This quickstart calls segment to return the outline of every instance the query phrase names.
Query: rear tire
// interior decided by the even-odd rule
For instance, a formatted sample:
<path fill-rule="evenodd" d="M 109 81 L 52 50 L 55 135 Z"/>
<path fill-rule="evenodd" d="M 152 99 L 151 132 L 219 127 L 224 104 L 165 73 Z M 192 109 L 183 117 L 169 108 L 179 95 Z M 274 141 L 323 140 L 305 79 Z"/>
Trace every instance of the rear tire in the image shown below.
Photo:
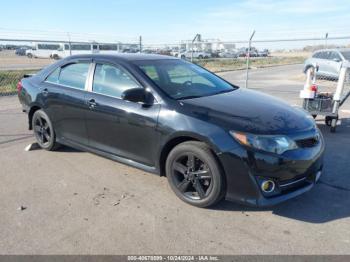
<path fill-rule="evenodd" d="M 56 138 L 52 123 L 51 122 L 47 114 L 42 110 L 36 110 L 32 118 L 32 125 L 34 133 L 34 135 L 38 144 L 41 148 L 46 150 L 48 151 L 52 151 L 56 150 L 59 146 L 60 145 L 56 142 Z"/>
<path fill-rule="evenodd" d="M 189 141 L 177 145 L 169 154 L 166 161 L 166 174 L 170 186 L 176 195 L 182 200 L 187 203 L 197 207 L 209 207 L 219 202 L 225 196 L 225 188 L 226 182 L 222 171 L 219 164 L 210 149 L 205 143 L 194 141 Z"/>

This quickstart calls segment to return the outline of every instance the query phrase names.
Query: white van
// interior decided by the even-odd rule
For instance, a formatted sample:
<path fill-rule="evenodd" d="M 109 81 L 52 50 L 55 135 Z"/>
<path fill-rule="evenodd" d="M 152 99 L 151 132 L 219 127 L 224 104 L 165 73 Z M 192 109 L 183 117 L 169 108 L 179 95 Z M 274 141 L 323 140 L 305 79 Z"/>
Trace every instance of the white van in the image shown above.
<path fill-rule="evenodd" d="M 97 44 L 69 44 L 65 43 L 67 44 L 61 44 L 59 49 L 52 52 L 51 53 L 51 57 L 54 59 L 61 59 L 71 55 L 88 54 L 97 53 L 99 52 Z"/>
<path fill-rule="evenodd" d="M 36 43 L 33 47 L 33 48 L 26 50 L 26 56 L 30 58 L 50 58 L 52 53 L 54 50 L 58 50 L 61 46 L 61 44 L 47 43 Z"/>

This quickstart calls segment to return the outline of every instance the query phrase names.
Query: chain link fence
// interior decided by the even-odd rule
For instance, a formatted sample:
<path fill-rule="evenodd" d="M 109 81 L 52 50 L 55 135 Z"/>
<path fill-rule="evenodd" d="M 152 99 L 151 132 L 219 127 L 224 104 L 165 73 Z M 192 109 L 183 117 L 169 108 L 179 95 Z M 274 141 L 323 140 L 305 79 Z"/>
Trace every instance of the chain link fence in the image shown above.
<path fill-rule="evenodd" d="M 2 39 L 0 34 L 0 96 L 16 94 L 16 85 L 24 74 L 31 74 L 63 57 L 73 54 L 90 53 L 112 54 L 125 53 L 133 53 L 160 54 L 173 56 L 190 61 L 217 73 L 231 72 L 228 80 L 243 87 L 263 89 L 268 92 L 270 90 L 275 95 L 281 92 L 280 88 L 293 84 L 294 89 L 303 87 L 308 66 L 318 63 L 317 79 L 321 89 L 331 92 L 336 84 L 339 71 L 339 66 L 343 60 L 350 59 L 350 55 L 345 48 L 350 47 L 350 36 L 322 37 L 291 39 L 254 39 L 253 35 L 248 40 L 226 41 L 221 41 L 217 39 L 204 39 L 198 33 L 193 40 L 186 40 L 175 43 L 146 43 L 141 37 L 132 39 L 127 42 L 113 42 L 77 41 L 68 35 L 61 41 L 57 39 L 31 39 L 30 35 L 25 35 L 26 39 Z M 319 53 L 321 57 L 313 57 Z M 333 68 L 328 64 L 333 64 Z M 298 90 L 294 90 L 296 95 Z"/>

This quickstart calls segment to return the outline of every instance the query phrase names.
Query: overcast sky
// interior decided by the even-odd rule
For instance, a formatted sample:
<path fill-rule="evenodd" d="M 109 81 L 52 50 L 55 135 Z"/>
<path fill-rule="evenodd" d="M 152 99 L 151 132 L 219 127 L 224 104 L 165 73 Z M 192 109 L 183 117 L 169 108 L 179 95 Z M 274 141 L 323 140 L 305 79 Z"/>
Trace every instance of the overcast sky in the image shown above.
<path fill-rule="evenodd" d="M 256 32 L 255 39 L 306 37 L 322 36 L 329 31 L 329 36 L 350 35 L 350 0 L 245 0 L 200 0 L 196 1 L 192 0 L 126 0 L 122 1 L 114 0 L 108 0 L 90 1 L 86 0 L 34 1 L 18 1 L 2 1 L 0 12 L 0 38 L 13 37 L 51 38 L 55 37 L 66 38 L 66 32 L 71 32 L 71 37 L 76 40 L 117 41 L 136 40 L 139 35 L 143 36 L 144 41 L 149 43 L 162 42 L 176 42 L 183 39 L 192 39 L 196 33 L 201 33 L 204 38 L 218 38 L 222 40 L 236 40 L 247 39 L 254 28 Z"/>

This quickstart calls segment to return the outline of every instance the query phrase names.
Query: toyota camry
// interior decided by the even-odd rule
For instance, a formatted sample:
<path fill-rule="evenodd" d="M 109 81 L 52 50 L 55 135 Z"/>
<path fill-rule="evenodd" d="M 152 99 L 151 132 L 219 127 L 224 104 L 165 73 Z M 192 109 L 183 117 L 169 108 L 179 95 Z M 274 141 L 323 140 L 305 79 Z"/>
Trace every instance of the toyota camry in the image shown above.
<path fill-rule="evenodd" d="M 51 65 L 34 75 L 22 79 L 17 85 L 19 100 L 28 116 L 28 126 L 34 133 L 37 142 L 41 148 L 51 151 L 63 145 L 94 153 L 111 159 L 167 178 L 171 188 L 180 199 L 195 206 L 207 207 L 225 199 L 253 206 L 264 206 L 273 205 L 301 194 L 311 189 L 320 177 L 323 165 L 324 140 L 313 119 L 305 112 L 271 96 L 234 85 L 201 67 L 183 60 L 169 56 L 136 54 L 106 55 L 95 54 L 68 57 Z"/>

